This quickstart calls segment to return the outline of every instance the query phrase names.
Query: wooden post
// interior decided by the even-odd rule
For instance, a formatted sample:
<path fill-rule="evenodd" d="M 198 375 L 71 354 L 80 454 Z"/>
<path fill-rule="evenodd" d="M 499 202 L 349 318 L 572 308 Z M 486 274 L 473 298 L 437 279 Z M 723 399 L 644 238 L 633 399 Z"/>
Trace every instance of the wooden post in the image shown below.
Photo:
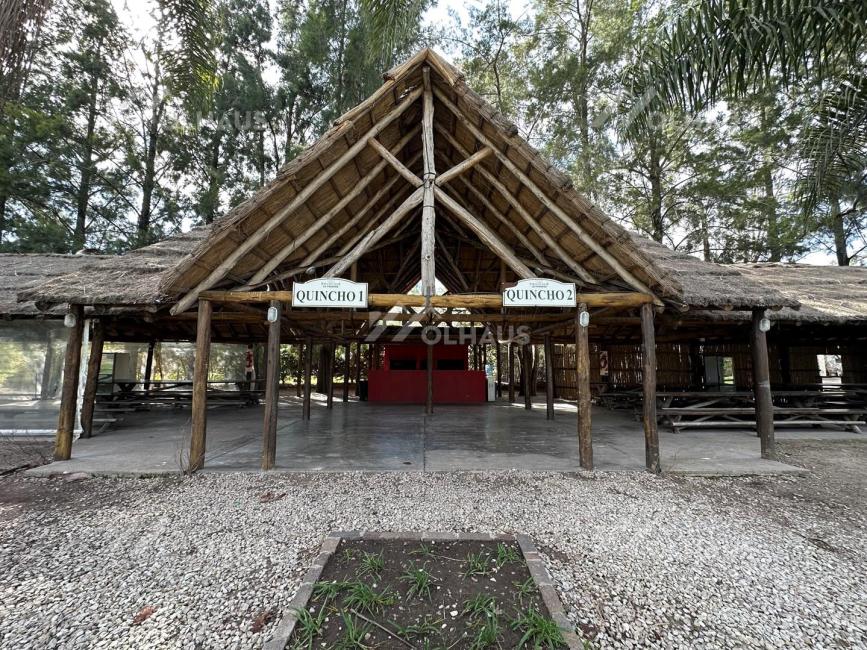
<path fill-rule="evenodd" d="M 360 392 L 361 370 L 363 356 L 362 355 L 362 344 L 358 341 L 356 344 L 356 354 L 355 377 L 355 397 L 360 398 Z"/>
<path fill-rule="evenodd" d="M 525 410 L 532 410 L 532 391 L 531 386 L 532 376 L 532 344 L 528 343 L 521 348 L 523 353 L 522 364 L 522 371 L 524 382 L 524 394 Z"/>
<path fill-rule="evenodd" d="M 423 94 L 422 134 L 423 168 L 422 224 L 421 231 L 421 285 L 422 295 L 429 298 L 435 294 L 435 224 L 436 214 L 434 206 L 435 197 L 434 186 L 436 175 L 434 160 L 435 151 L 433 129 L 434 108 L 432 88 L 429 67 L 425 66 L 422 70 L 424 87 Z"/>
<path fill-rule="evenodd" d="M 153 363 L 155 346 L 156 342 L 151 340 L 148 345 L 145 370 L 144 383 L 144 389 L 147 395 L 148 391 L 149 393 L 152 376 Z"/>
<path fill-rule="evenodd" d="M 101 321 L 95 320 L 93 324 L 85 385 L 81 415 L 82 438 L 90 438 L 92 433 L 95 402 L 98 385 L 99 372 L 102 358 L 104 343 L 104 329 Z"/>
<path fill-rule="evenodd" d="M 775 460 L 776 456 L 772 398 L 766 333 L 762 328 L 762 321 L 765 317 L 765 311 L 761 309 L 754 309 L 752 315 L 751 349 L 752 353 L 753 386 L 755 405 L 757 431 L 761 441 L 761 455 L 763 459 Z"/>
<path fill-rule="evenodd" d="M 501 370 L 501 346 L 498 340 L 496 344 L 496 356 L 495 360 L 496 368 L 495 395 L 498 399 L 502 397 L 502 390 L 501 379 L 502 375 Z"/>
<path fill-rule="evenodd" d="M 199 300 L 198 310 L 196 347 L 193 380 L 191 441 L 190 446 L 189 471 L 194 472 L 203 468 L 206 446 L 207 406 L 207 387 L 210 351 L 212 304 L 209 300 Z"/>
<path fill-rule="evenodd" d="M 511 340 L 508 344 L 508 396 L 510 404 L 515 402 L 514 360 L 515 354 L 515 345 Z"/>
<path fill-rule="evenodd" d="M 311 413 L 311 394 L 312 388 L 311 381 L 312 367 L 313 345 L 311 337 L 307 337 L 304 346 L 304 391 L 302 407 L 302 420 L 309 420 Z"/>
<path fill-rule="evenodd" d="M 593 457 L 591 417 L 590 367 L 588 328 L 580 325 L 580 314 L 586 310 L 586 304 L 580 303 L 576 318 L 575 328 L 576 346 L 576 379 L 579 451 L 580 467 L 588 471 L 593 469 Z"/>
<path fill-rule="evenodd" d="M 553 347 L 550 335 L 546 333 L 544 337 L 544 346 L 546 373 L 546 420 L 554 420 L 554 400 L 553 377 Z"/>
<path fill-rule="evenodd" d="M 427 343 L 426 378 L 426 402 L 425 413 L 428 415 L 432 415 L 433 411 L 433 345 Z"/>
<path fill-rule="evenodd" d="M 691 389 L 699 391 L 703 389 L 705 372 L 704 367 L 703 357 L 701 353 L 701 343 L 694 342 L 689 344 L 689 354 L 691 385 Z"/>
<path fill-rule="evenodd" d="M 327 344 L 326 361 L 327 373 L 325 378 L 327 398 L 326 401 L 326 406 L 329 410 L 333 408 L 334 386 L 334 373 L 336 346 L 332 343 Z"/>
<path fill-rule="evenodd" d="M 304 344 L 300 344 L 297 346 L 298 354 L 298 363 L 296 377 L 296 397 L 302 397 L 303 392 L 302 388 L 304 375 L 303 370 L 303 366 L 305 350 Z"/>
<path fill-rule="evenodd" d="M 272 301 L 270 306 L 276 310 L 277 314 L 276 320 L 268 323 L 268 337 L 266 355 L 267 360 L 265 378 L 265 402 L 263 432 L 263 446 L 262 469 L 266 471 L 274 468 L 276 456 L 276 435 L 279 399 L 280 342 L 281 336 L 282 304 L 278 301 Z"/>
<path fill-rule="evenodd" d="M 351 371 L 351 351 L 350 344 L 344 344 L 344 377 L 342 397 L 342 402 L 348 402 L 349 396 L 349 387 Z"/>
<path fill-rule="evenodd" d="M 79 305 L 70 305 L 68 313 L 75 319 L 74 325 L 69 328 L 65 356 L 61 403 L 55 442 L 54 460 L 68 460 L 71 456 L 71 450 L 75 421 L 76 412 L 84 321 L 83 314 L 83 307 Z"/>
<path fill-rule="evenodd" d="M 641 308 L 642 352 L 643 408 L 643 421 L 645 436 L 646 458 L 646 469 L 652 473 L 661 473 L 657 424 L 656 391 L 656 359 L 655 340 L 654 309 L 651 304 L 644 304 Z"/>

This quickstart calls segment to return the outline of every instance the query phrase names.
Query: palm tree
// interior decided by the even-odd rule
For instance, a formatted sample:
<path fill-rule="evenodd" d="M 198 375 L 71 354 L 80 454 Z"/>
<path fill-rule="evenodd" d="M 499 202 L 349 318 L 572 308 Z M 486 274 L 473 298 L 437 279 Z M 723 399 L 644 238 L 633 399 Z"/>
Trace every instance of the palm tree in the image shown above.
<path fill-rule="evenodd" d="M 745 96 L 777 82 L 811 103 L 811 120 L 802 137 L 805 166 L 805 207 L 810 211 L 818 201 L 830 199 L 855 177 L 863 177 L 867 155 L 867 3 L 863 0 L 701 0 L 676 17 L 656 45 L 647 52 L 643 66 L 647 73 L 640 83 L 645 109 L 635 128 L 640 128 L 651 112 L 674 106 L 698 112 L 720 100 Z"/>

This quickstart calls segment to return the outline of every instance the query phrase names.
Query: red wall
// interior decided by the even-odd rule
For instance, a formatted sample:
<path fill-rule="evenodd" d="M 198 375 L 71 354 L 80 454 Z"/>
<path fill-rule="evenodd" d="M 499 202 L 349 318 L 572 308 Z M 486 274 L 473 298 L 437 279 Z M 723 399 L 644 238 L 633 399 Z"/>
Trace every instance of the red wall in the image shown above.
<path fill-rule="evenodd" d="M 411 403 L 423 404 L 426 400 L 426 373 L 427 346 L 423 344 L 396 344 L 384 346 L 384 367 L 369 370 L 368 400 L 374 402 Z M 433 347 L 434 368 L 433 375 L 433 399 L 435 403 L 476 403 L 486 401 L 486 377 L 484 371 L 462 370 L 437 370 L 437 360 L 460 360 L 465 369 L 469 346 L 440 344 Z M 391 361 L 412 362 L 413 370 L 391 370 Z"/>

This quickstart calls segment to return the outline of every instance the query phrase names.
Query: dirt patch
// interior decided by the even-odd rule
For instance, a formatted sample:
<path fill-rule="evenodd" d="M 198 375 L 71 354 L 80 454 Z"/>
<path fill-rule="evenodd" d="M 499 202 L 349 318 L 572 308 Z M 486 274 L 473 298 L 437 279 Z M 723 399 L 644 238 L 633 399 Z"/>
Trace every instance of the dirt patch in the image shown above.
<path fill-rule="evenodd" d="M 562 648 L 566 644 L 532 635 L 545 628 L 559 639 L 556 625 L 550 618 L 516 542 L 452 541 L 435 542 L 360 540 L 343 540 L 325 567 L 306 609 L 299 617 L 288 647 L 365 647 L 388 648 L 426 647 L 461 648 Z M 364 645 L 352 645 L 353 640 Z"/>
<path fill-rule="evenodd" d="M 0 436 L 0 476 L 24 469 L 40 466 L 51 462 L 53 453 L 53 441 L 45 438 L 27 438 Z"/>

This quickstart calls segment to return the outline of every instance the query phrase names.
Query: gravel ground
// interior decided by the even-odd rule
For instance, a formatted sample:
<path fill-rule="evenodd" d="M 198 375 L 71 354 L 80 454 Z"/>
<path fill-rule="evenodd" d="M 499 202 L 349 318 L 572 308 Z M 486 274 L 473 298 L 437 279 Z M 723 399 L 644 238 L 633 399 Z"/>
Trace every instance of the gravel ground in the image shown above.
<path fill-rule="evenodd" d="M 848 480 L 829 468 L 807 478 L 715 479 L 657 478 L 641 474 L 478 474 L 200 475 L 188 480 L 62 480 L 10 478 L 0 480 L 0 645 L 4 648 L 256 648 L 268 637 L 325 534 L 333 529 L 515 531 L 530 533 L 544 553 L 570 617 L 594 647 L 797 648 L 801 647 L 867 647 L 867 530 L 863 494 L 867 444 L 844 453 L 855 458 Z M 827 472 L 835 474 L 838 489 L 812 500 Z M 136 615 L 149 606 L 154 612 L 137 624 Z"/>

